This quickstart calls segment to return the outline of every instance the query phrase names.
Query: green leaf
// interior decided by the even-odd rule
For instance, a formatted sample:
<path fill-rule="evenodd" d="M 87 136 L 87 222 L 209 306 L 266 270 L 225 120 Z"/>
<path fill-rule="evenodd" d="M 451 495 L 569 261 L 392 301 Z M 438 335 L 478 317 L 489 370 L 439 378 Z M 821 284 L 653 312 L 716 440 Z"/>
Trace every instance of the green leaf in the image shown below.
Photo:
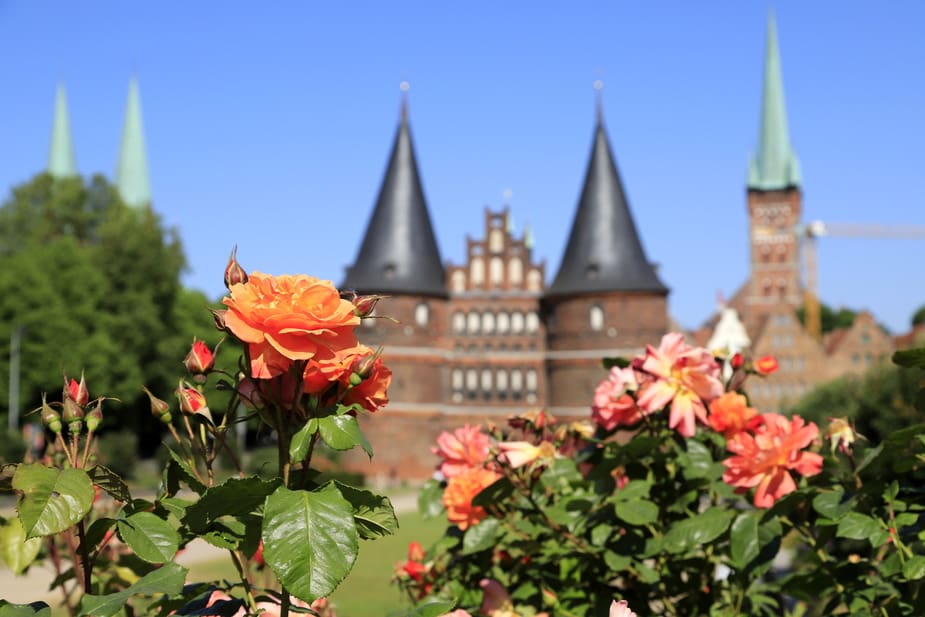
<path fill-rule="evenodd" d="M 819 493 L 812 501 L 813 508 L 822 516 L 835 520 L 839 519 L 851 509 L 851 502 L 847 500 L 843 502 L 844 490 L 841 486 L 836 486 L 835 490 Z"/>
<path fill-rule="evenodd" d="M 136 554 L 139 558 L 150 563 L 163 563 L 169 561 L 176 554 L 180 539 L 178 534 L 168 522 L 149 512 L 139 512 L 117 522 L 117 527 L 121 538 Z"/>
<path fill-rule="evenodd" d="M 884 529 L 878 520 L 866 515 L 854 512 L 848 512 L 839 523 L 837 532 L 836 533 L 837 537 L 859 540 L 867 540 Z"/>
<path fill-rule="evenodd" d="M 903 566 L 902 572 L 904 577 L 910 580 L 916 580 L 925 577 L 925 556 L 917 555 L 907 561 Z"/>
<path fill-rule="evenodd" d="M 613 501 L 635 500 L 649 497 L 651 487 L 651 483 L 647 480 L 633 479 L 626 484 L 622 489 L 616 490 L 612 496 Z"/>
<path fill-rule="evenodd" d="M 611 575 L 624 571 L 630 564 L 632 560 L 629 556 L 622 555 L 609 550 L 604 555 L 604 559 L 605 563 L 609 569 Z"/>
<path fill-rule="evenodd" d="M 426 520 L 441 515 L 445 508 L 442 500 L 443 496 L 443 488 L 438 480 L 430 479 L 425 482 L 418 495 L 418 508 L 420 512 Z"/>
<path fill-rule="evenodd" d="M 166 563 L 161 567 L 149 573 L 124 590 L 114 593 L 100 596 L 88 594 L 83 597 L 80 604 L 79 617 L 89 616 L 94 617 L 110 617 L 121 611 L 128 599 L 134 595 L 144 595 L 165 594 L 169 596 L 175 596 L 181 593 L 187 573 L 187 569 L 174 563 Z"/>
<path fill-rule="evenodd" d="M 462 554 L 467 555 L 475 553 L 491 548 L 495 546 L 500 528 L 500 520 L 493 518 L 487 518 L 475 525 L 469 527 L 465 533 L 463 540 L 463 549 Z"/>
<path fill-rule="evenodd" d="M 289 454 L 290 460 L 294 463 L 302 461 L 307 456 L 310 444 L 314 435 L 318 429 L 318 423 L 316 419 L 312 418 L 313 421 L 309 421 L 292 436 L 289 446 Z"/>
<path fill-rule="evenodd" d="M 665 538 L 665 549 L 672 553 L 682 553 L 690 550 L 700 545 L 714 540 L 727 530 L 735 513 L 716 508 L 712 508 L 702 513 L 680 521 L 671 527 Z"/>
<path fill-rule="evenodd" d="M 11 571 L 18 575 L 23 573 L 35 559 L 40 551 L 42 542 L 40 538 L 27 539 L 25 531 L 19 518 L 13 517 L 0 526 L 0 555 Z"/>
<path fill-rule="evenodd" d="M 355 562 L 358 550 L 358 542 L 352 507 L 333 484 L 328 484 L 315 491 L 293 491 L 280 486 L 266 501 L 262 531 L 265 560 L 290 593 L 307 602 L 329 595 L 347 575 Z"/>
<path fill-rule="evenodd" d="M 376 494 L 370 491 L 354 487 L 335 481 L 335 484 L 343 497 L 352 505 L 354 518 L 359 537 L 363 539 L 373 539 L 394 534 L 399 526 L 394 509 L 388 497 Z"/>
<path fill-rule="evenodd" d="M 85 536 L 85 541 L 90 552 L 95 549 L 105 537 L 107 532 L 117 523 L 116 519 L 107 517 L 102 517 L 93 522 L 86 531 Z M 78 553 L 82 550 L 78 547 Z"/>
<path fill-rule="evenodd" d="M 731 525 L 730 538 L 730 554 L 733 564 L 740 569 L 744 569 L 760 552 L 758 529 L 758 523 L 762 513 L 755 511 L 740 514 Z"/>
<path fill-rule="evenodd" d="M 64 531 L 79 522 L 90 510 L 94 496 L 93 484 L 85 471 L 72 468 L 60 470 L 37 464 L 19 465 L 13 479 L 13 488 L 22 492 L 18 505 L 19 515 L 28 538 L 50 535 Z"/>
<path fill-rule="evenodd" d="M 0 600 L 0 617 L 52 617 L 52 613 L 50 607 L 44 602 L 34 602 L 30 604 L 13 604 L 4 600 Z"/>
<path fill-rule="evenodd" d="M 626 368 L 631 364 L 631 360 L 623 357 L 605 357 L 602 361 L 603 367 L 608 370 L 615 367 L 618 368 Z"/>
<path fill-rule="evenodd" d="M 472 505 L 484 507 L 504 502 L 509 497 L 514 493 L 514 487 L 509 478 L 503 476 L 480 491 L 472 500 Z M 442 498 L 442 488 L 441 490 L 441 500 Z"/>
<path fill-rule="evenodd" d="M 450 612 L 455 606 L 455 602 L 445 601 L 437 601 L 419 605 L 411 609 L 389 613 L 387 617 L 440 617 Z"/>
<path fill-rule="evenodd" d="M 894 352 L 892 359 L 893 363 L 903 367 L 911 368 L 916 367 L 921 368 L 925 368 L 925 348 L 912 349 L 902 350 Z"/>
<path fill-rule="evenodd" d="M 645 499 L 639 499 L 635 500 L 618 502 L 615 507 L 616 516 L 628 524 L 641 526 L 653 523 L 658 519 L 659 509 L 655 503 Z"/>
<path fill-rule="evenodd" d="M 679 457 L 679 461 L 681 461 L 685 468 L 685 477 L 692 479 L 703 478 L 707 477 L 714 463 L 714 461 L 709 449 L 703 444 L 694 440 L 687 440 L 687 451 L 686 456 Z"/>
<path fill-rule="evenodd" d="M 363 434 L 355 417 L 350 415 L 341 415 L 339 416 L 328 416 L 319 419 L 319 430 L 321 437 L 327 445 L 336 450 L 349 450 L 359 444 L 371 459 L 373 453 L 371 445 Z"/>
<path fill-rule="evenodd" d="M 131 496 L 129 488 L 120 476 L 108 468 L 101 465 L 96 465 L 87 472 L 92 482 L 116 500 L 122 502 L 127 502 L 131 501 Z"/>
<path fill-rule="evenodd" d="M 195 492 L 201 495 L 206 490 L 206 486 L 196 477 L 188 463 L 184 460 L 175 452 L 167 446 L 167 450 L 172 460 L 173 465 L 168 464 L 168 469 L 164 471 L 168 476 L 172 476 L 170 484 L 175 484 L 174 479 L 182 479 Z"/>
<path fill-rule="evenodd" d="M 212 522 L 223 516 L 239 516 L 249 514 L 262 507 L 266 499 L 280 484 L 279 479 L 263 480 L 255 476 L 243 478 L 233 477 L 218 485 L 209 488 L 203 492 L 199 500 L 187 507 L 182 522 L 196 533 L 204 532 Z"/>

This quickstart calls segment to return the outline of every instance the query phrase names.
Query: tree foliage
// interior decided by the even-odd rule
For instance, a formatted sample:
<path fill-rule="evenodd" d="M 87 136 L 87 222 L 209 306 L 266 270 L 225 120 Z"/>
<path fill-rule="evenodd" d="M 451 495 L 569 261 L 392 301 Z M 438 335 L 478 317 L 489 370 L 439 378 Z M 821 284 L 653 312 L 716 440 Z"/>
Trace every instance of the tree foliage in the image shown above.
<path fill-rule="evenodd" d="M 205 308 L 209 301 L 200 293 L 182 289 L 179 276 L 187 264 L 177 231 L 166 227 L 152 209 L 131 209 L 122 202 L 115 189 L 104 177 L 55 179 L 45 173 L 14 189 L 0 208 L 0 342 L 0 371 L 8 375 L 10 338 L 14 328 L 22 328 L 20 410 L 37 408 L 43 393 L 60 389 L 63 374 L 78 375 L 85 370 L 92 389 L 120 398 L 130 410 L 122 417 L 109 421 L 150 436 L 142 445 L 149 447 L 158 442 L 157 426 L 147 411 L 147 400 L 139 389 L 143 382 L 165 399 L 174 386 L 176 357 L 182 357 L 195 332 L 214 332 Z M 7 401 L 8 385 L 4 379 L 0 386 L 0 401 Z"/>
<path fill-rule="evenodd" d="M 820 317 L 822 333 L 827 333 L 837 329 L 848 328 L 852 326 L 857 315 L 857 311 L 849 308 L 842 307 L 834 309 L 824 303 L 820 303 Z M 805 304 L 796 310 L 797 317 L 801 324 L 805 325 Z"/>
<path fill-rule="evenodd" d="M 916 310 L 911 319 L 911 323 L 913 327 L 925 324 L 925 305 L 923 305 Z"/>

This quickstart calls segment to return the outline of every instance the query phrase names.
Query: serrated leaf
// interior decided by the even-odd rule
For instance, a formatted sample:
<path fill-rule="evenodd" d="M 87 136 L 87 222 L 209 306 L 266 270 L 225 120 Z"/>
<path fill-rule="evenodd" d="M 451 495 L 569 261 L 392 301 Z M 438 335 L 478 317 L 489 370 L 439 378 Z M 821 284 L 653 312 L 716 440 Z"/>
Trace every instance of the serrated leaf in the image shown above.
<path fill-rule="evenodd" d="M 355 562 L 358 550 L 358 541 L 352 506 L 340 493 L 333 484 L 328 484 L 315 491 L 293 491 L 281 486 L 266 500 L 262 533 L 265 560 L 289 592 L 293 595 L 307 602 L 329 595 L 347 575 Z"/>
<path fill-rule="evenodd" d="M 336 450 L 349 450 L 359 444 L 371 459 L 373 453 L 371 445 L 363 434 L 355 417 L 350 415 L 320 417 L 318 424 L 321 438 L 327 445 Z"/>
<path fill-rule="evenodd" d="M 267 497 L 274 492 L 281 482 L 277 479 L 265 480 L 255 476 L 241 478 L 233 477 L 218 485 L 206 489 L 198 501 L 188 506 L 183 517 L 183 522 L 193 531 L 199 533 L 205 531 L 211 522 L 223 516 L 230 516 L 234 517 L 249 514 L 262 507 Z"/>
<path fill-rule="evenodd" d="M 62 532 L 79 522 L 89 511 L 92 505 L 94 494 L 92 482 L 85 471 L 72 468 L 60 470 L 35 463 L 19 465 L 13 477 L 13 488 L 22 492 L 18 504 L 19 517 L 28 538 L 40 537 Z"/>
<path fill-rule="evenodd" d="M 117 522 L 117 527 L 121 538 L 135 553 L 139 558 L 150 563 L 163 563 L 169 561 L 176 554 L 180 539 L 178 534 L 168 522 L 149 512 L 139 512 Z"/>
<path fill-rule="evenodd" d="M 425 519 L 433 518 L 442 514 L 445 508 L 442 500 L 443 494 L 443 488 L 437 480 L 432 479 L 425 482 L 418 495 L 418 507 L 419 511 Z"/>
<path fill-rule="evenodd" d="M 40 551 L 42 542 L 40 538 L 27 539 L 25 531 L 19 518 L 13 517 L 0 526 L 0 555 L 11 571 L 18 575 L 23 573 L 35 559 Z"/>
<path fill-rule="evenodd" d="M 659 509 L 655 503 L 645 499 L 636 499 L 638 500 L 622 501 L 618 502 L 615 506 L 615 510 L 616 516 L 625 522 L 631 525 L 646 525 L 654 522 L 658 519 Z"/>
<path fill-rule="evenodd" d="M 169 596 L 175 596 L 182 592 L 185 579 L 188 570 L 172 562 L 168 562 L 161 567 L 152 571 L 125 589 L 115 593 L 100 596 L 89 594 L 83 596 L 80 605 L 79 617 L 89 616 L 96 617 L 110 617 L 121 611 L 128 599 L 134 595 L 144 595 L 165 594 Z"/>
<path fill-rule="evenodd" d="M 314 421 L 308 422 L 292 435 L 289 446 L 289 454 L 290 460 L 294 463 L 302 461 L 307 455 L 313 437 L 317 430 L 317 420 L 313 418 Z"/>
<path fill-rule="evenodd" d="M 851 502 L 847 500 L 843 501 L 844 493 L 844 489 L 839 486 L 834 488 L 836 490 L 821 492 L 813 499 L 812 504 L 816 512 L 823 516 L 834 520 L 838 520 L 851 509 Z"/>
<path fill-rule="evenodd" d="M 467 529 L 463 538 L 463 549 L 462 554 L 467 555 L 475 553 L 491 548 L 495 546 L 500 528 L 500 520 L 493 518 L 487 518 L 472 526 Z"/>
<path fill-rule="evenodd" d="M 127 502 L 131 501 L 131 494 L 128 486 L 119 475 L 108 468 L 101 465 L 96 465 L 87 472 L 92 482 L 116 500 L 122 502 Z"/>
<path fill-rule="evenodd" d="M 712 455 L 707 447 L 703 444 L 694 440 L 687 440 L 687 449 L 686 456 L 678 458 L 684 462 L 685 472 L 685 476 L 692 479 L 703 478 L 707 477 L 714 462 Z"/>
<path fill-rule="evenodd" d="M 733 564 L 740 569 L 744 569 L 760 552 L 758 525 L 762 513 L 754 511 L 741 514 L 732 523 L 730 534 L 730 554 Z"/>
<path fill-rule="evenodd" d="M 87 544 L 88 550 L 92 551 L 105 538 L 106 534 L 112 527 L 116 525 L 116 519 L 107 517 L 103 517 L 96 520 L 90 525 L 85 534 L 85 541 Z M 78 554 L 82 551 L 78 546 Z"/>
<path fill-rule="evenodd" d="M 671 527 L 665 537 L 665 549 L 672 553 L 682 553 L 709 542 L 717 538 L 727 530 L 735 513 L 716 508 L 712 508 L 702 513 L 680 521 Z"/>
<path fill-rule="evenodd" d="M 334 483 L 344 498 L 352 505 L 354 518 L 359 537 L 363 539 L 373 539 L 394 534 L 399 526 L 395 512 L 391 502 L 388 497 L 376 494 L 371 491 L 354 487 L 335 481 Z"/>
<path fill-rule="evenodd" d="M 52 617 L 52 613 L 50 607 L 44 602 L 35 602 L 28 604 L 13 604 L 4 600 L 0 600 L 0 617 Z"/>
<path fill-rule="evenodd" d="M 184 460 L 175 452 L 170 447 L 166 448 L 174 466 L 172 469 L 165 470 L 165 473 L 173 472 L 177 475 L 177 479 L 181 479 L 186 482 L 189 487 L 195 492 L 201 495 L 206 490 L 206 486 L 196 477 L 188 463 Z"/>
<path fill-rule="evenodd" d="M 877 533 L 883 531 L 883 527 L 879 521 L 869 516 L 854 512 L 850 512 L 843 517 L 839 523 L 836 535 L 838 537 L 859 540 L 869 540 Z"/>
<path fill-rule="evenodd" d="M 909 559 L 903 566 L 902 572 L 904 577 L 910 580 L 917 580 L 925 577 L 925 556 L 917 555 Z"/>

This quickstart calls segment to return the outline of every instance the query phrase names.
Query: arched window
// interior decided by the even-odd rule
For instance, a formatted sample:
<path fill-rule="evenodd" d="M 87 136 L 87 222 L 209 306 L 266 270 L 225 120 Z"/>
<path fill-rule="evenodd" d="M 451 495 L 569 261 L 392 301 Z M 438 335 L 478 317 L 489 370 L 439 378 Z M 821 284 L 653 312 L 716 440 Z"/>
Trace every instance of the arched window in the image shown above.
<path fill-rule="evenodd" d="M 509 331 L 510 327 L 510 317 L 508 313 L 502 311 L 497 314 L 497 322 L 496 324 L 498 334 L 505 334 Z"/>
<path fill-rule="evenodd" d="M 474 311 L 468 314 L 467 319 L 467 330 L 469 334 L 475 334 L 479 332 L 479 314 Z"/>
<path fill-rule="evenodd" d="M 516 392 L 520 392 L 523 388 L 523 375 L 521 369 L 513 369 L 511 372 L 511 380 L 510 387 L 512 391 Z"/>
<path fill-rule="evenodd" d="M 512 285 L 520 285 L 523 280 L 523 265 L 521 260 L 517 258 L 510 259 L 508 266 L 508 274 L 509 280 Z"/>
<path fill-rule="evenodd" d="M 461 270 L 456 270 L 452 276 L 452 288 L 454 292 L 461 293 L 465 291 L 466 282 L 465 279 L 465 273 Z"/>
<path fill-rule="evenodd" d="M 452 375 L 452 390 L 462 390 L 464 385 L 464 373 L 462 369 L 457 368 L 453 370 Z"/>
<path fill-rule="evenodd" d="M 542 287 L 542 278 L 539 270 L 533 269 L 529 273 L 527 279 L 527 286 L 528 290 L 533 291 L 540 291 Z"/>
<path fill-rule="evenodd" d="M 484 260 L 480 257 L 473 257 L 470 264 L 470 280 L 473 286 L 479 286 L 483 284 L 485 276 L 484 265 Z"/>
<path fill-rule="evenodd" d="M 503 282 L 504 270 L 503 262 L 501 258 L 496 256 L 491 258 L 490 263 L 490 281 L 492 285 L 499 286 Z"/>
<path fill-rule="evenodd" d="M 539 327 L 539 317 L 535 311 L 532 311 L 526 314 L 526 331 L 529 333 L 534 333 L 538 331 Z"/>
<path fill-rule="evenodd" d="M 419 303 L 415 308 L 415 321 L 418 326 L 422 327 L 426 327 L 429 322 L 429 306 L 425 303 Z"/>
<path fill-rule="evenodd" d="M 468 369 L 466 373 L 466 389 L 470 391 L 475 391 L 478 387 L 478 374 L 476 369 Z"/>
<path fill-rule="evenodd" d="M 524 316 L 520 311 L 512 313 L 511 318 L 511 329 L 513 333 L 518 334 L 522 333 L 524 329 Z"/>
<path fill-rule="evenodd" d="M 452 328 L 454 333 L 461 334 L 465 332 L 466 328 L 466 317 L 464 313 L 460 311 L 458 311 L 453 314 L 452 323 Z"/>
<path fill-rule="evenodd" d="M 492 388 L 493 375 L 491 370 L 487 368 L 483 368 L 481 372 L 480 386 L 483 392 L 490 392 Z"/>
<path fill-rule="evenodd" d="M 604 327 L 604 312 L 602 307 L 598 305 L 592 305 L 589 310 L 589 325 L 591 330 L 598 331 L 602 330 Z"/>
<path fill-rule="evenodd" d="M 526 389 L 531 392 L 535 392 L 537 388 L 537 374 L 536 370 L 532 369 L 528 369 L 526 373 Z"/>
<path fill-rule="evenodd" d="M 482 314 L 482 329 L 483 333 L 490 334 L 494 333 L 495 327 L 495 317 L 493 313 L 487 311 Z"/>
<path fill-rule="evenodd" d="M 502 253 L 504 246 L 503 230 L 496 228 L 491 230 L 489 237 L 489 250 L 493 253 Z"/>
<path fill-rule="evenodd" d="M 507 371 L 503 369 L 499 369 L 496 374 L 496 383 L 495 381 L 496 388 L 499 393 L 506 393 L 508 386 L 508 375 Z"/>

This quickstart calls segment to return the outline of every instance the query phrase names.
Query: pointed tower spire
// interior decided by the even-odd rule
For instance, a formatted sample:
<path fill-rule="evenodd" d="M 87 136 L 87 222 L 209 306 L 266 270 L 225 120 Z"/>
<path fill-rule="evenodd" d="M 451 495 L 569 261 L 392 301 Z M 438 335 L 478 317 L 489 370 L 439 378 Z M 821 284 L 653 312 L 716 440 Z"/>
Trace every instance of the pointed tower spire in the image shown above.
<path fill-rule="evenodd" d="M 120 195 L 127 205 L 138 208 L 150 205 L 151 197 L 139 91 L 137 79 L 132 77 L 130 81 L 122 139 L 116 173 L 116 182 Z"/>
<path fill-rule="evenodd" d="M 432 225 L 418 170 L 408 119 L 406 92 L 408 82 L 403 82 L 400 121 L 386 171 L 375 206 L 354 264 L 347 269 L 346 279 L 341 287 L 364 293 L 380 293 L 445 297 L 447 293 L 444 269 Z"/>
<path fill-rule="evenodd" d="M 47 170 L 49 174 L 56 178 L 72 177 L 78 175 L 76 164 L 73 144 L 71 136 L 66 91 L 63 83 L 59 83 L 57 87 L 53 125 L 50 146 Z"/>
<path fill-rule="evenodd" d="M 758 150 L 750 162 L 748 178 L 748 188 L 756 190 L 776 190 L 800 186 L 801 180 L 798 159 L 790 144 L 786 113 L 780 60 L 779 56 L 775 18 L 772 10 L 768 15 L 766 50 L 762 105 L 758 145 Z"/>
<path fill-rule="evenodd" d="M 668 291 L 647 259 L 636 229 L 605 131 L 602 115 L 598 106 L 595 136 L 582 192 L 562 261 L 554 281 L 546 292 L 547 296 L 619 291 L 642 291 L 664 293 Z"/>

